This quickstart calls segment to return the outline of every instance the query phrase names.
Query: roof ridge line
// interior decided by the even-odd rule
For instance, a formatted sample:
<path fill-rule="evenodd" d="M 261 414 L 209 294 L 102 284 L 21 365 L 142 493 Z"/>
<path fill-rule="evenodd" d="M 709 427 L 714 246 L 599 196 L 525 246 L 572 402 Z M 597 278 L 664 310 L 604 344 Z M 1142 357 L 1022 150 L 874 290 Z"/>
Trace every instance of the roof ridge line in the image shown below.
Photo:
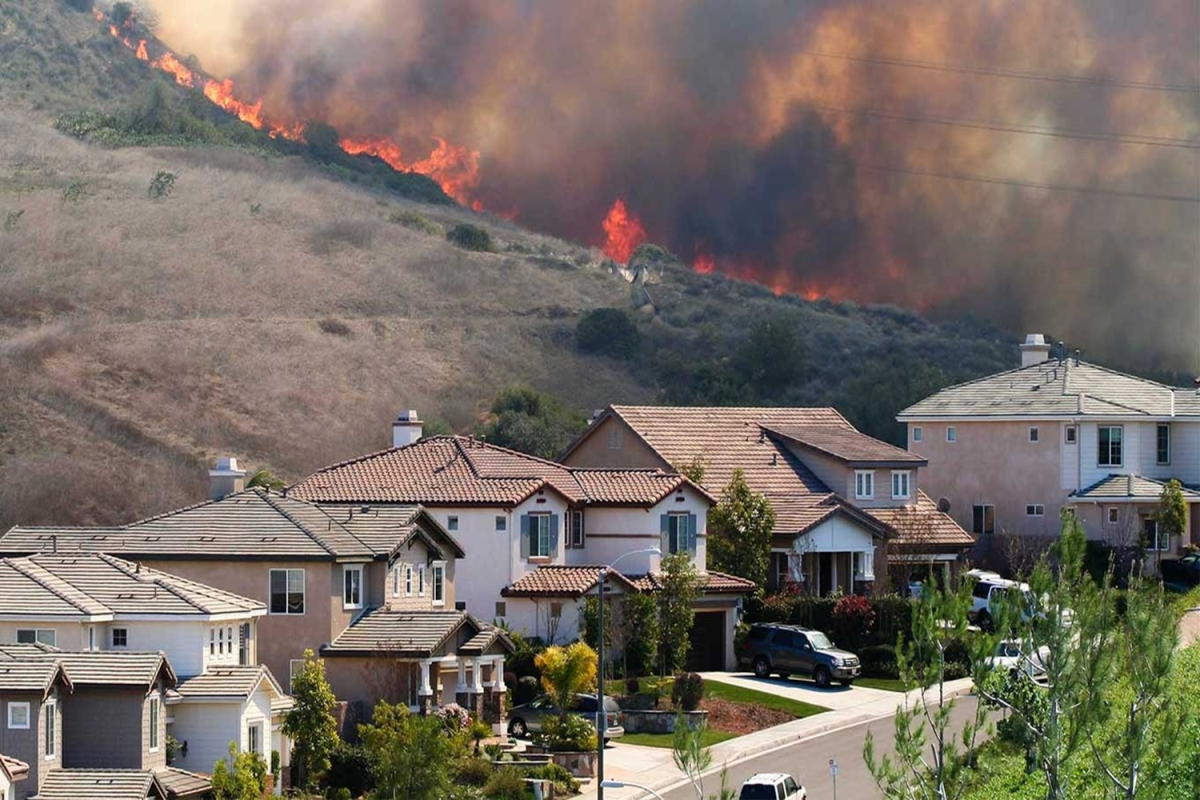
<path fill-rule="evenodd" d="M 302 498 L 293 498 L 282 496 L 278 498 L 287 502 L 295 502 L 310 507 L 324 516 L 333 524 L 371 553 L 375 555 L 375 550 L 342 523 L 336 519 L 318 503 L 311 502 Z M 309 530 L 303 523 L 281 507 L 273 498 L 267 500 L 290 521 L 312 538 L 316 539 L 320 545 L 333 555 L 338 555 L 328 547 L 320 537 L 319 533 Z"/>
<path fill-rule="evenodd" d="M 169 517 L 210 505 L 214 505 L 229 499 L 254 494 L 261 496 L 266 490 L 259 487 L 253 487 L 216 499 L 209 499 L 136 520 L 131 522 L 116 526 L 116 530 L 126 530 L 140 525 Z M 88 530 L 87 526 L 80 526 L 80 529 Z"/>
<path fill-rule="evenodd" d="M 58 589 L 31 573 L 33 568 L 55 580 L 61 580 L 51 572 L 31 561 L 29 556 L 16 559 L 6 558 L 2 560 L 21 573 L 75 608 L 81 613 L 90 615 L 92 612 L 82 607 L 74 600 L 66 596 Z M 112 609 L 86 592 L 64 581 L 69 586 L 80 594 L 104 608 L 107 613 L 111 614 L 115 613 Z M 19 565 L 18 561 L 27 562 Z"/>
<path fill-rule="evenodd" d="M 127 561 L 105 553 L 95 553 L 100 559 L 122 573 L 140 583 L 152 583 L 156 588 L 160 587 L 169 594 L 206 614 L 214 613 L 210 608 L 183 594 L 181 590 L 173 586 L 164 579 L 165 574 L 149 567 L 144 567 L 145 573 L 140 563 Z"/>
<path fill-rule="evenodd" d="M 274 510 L 323 549 L 331 556 L 337 555 L 324 540 L 315 533 L 311 531 L 291 514 L 282 508 L 273 499 L 268 496 L 263 496 L 264 501 Z M 332 522 L 332 517 L 327 514 L 326 515 Z"/>

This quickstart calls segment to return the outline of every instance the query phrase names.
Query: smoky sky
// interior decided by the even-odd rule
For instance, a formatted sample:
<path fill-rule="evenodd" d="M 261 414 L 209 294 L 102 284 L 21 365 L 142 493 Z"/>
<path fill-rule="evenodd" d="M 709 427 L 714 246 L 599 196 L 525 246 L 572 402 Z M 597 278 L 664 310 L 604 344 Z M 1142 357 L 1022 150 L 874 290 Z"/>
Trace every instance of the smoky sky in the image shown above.
<path fill-rule="evenodd" d="M 1200 92 L 1200 20 L 1193 0 L 875 0 L 771 1 L 349 0 L 153 0 L 165 41 L 233 80 L 277 118 L 326 120 L 347 137 L 393 137 L 414 159 L 430 152 L 436 136 L 480 152 L 480 173 L 473 195 L 483 206 L 537 229 L 596 245 L 604 240 L 600 222 L 618 197 L 641 219 L 651 237 L 689 262 L 703 253 L 722 271 L 786 291 L 915 307 L 939 317 L 980 314 L 1013 331 L 1048 330 L 1097 355 L 1176 369 L 1200 369 L 1200 149 Z"/>

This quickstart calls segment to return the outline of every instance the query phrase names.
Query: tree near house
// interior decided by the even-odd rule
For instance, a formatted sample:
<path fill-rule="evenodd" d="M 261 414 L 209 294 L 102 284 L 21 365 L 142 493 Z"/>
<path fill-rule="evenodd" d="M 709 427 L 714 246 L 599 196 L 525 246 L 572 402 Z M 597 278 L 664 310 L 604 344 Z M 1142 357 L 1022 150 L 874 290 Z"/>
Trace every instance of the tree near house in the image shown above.
<path fill-rule="evenodd" d="M 293 741 L 293 755 L 300 771 L 300 783 L 305 786 L 314 782 L 330 767 L 330 756 L 339 739 L 336 721 L 332 713 L 336 698 L 326 678 L 323 664 L 310 649 L 304 651 L 304 666 L 292 679 L 293 706 L 286 717 L 281 731 Z"/>
<path fill-rule="evenodd" d="M 540 671 L 542 686 L 553 701 L 559 713 L 560 719 L 565 719 L 574 702 L 575 695 L 593 687 L 597 674 L 597 652 L 584 642 L 578 641 L 565 647 L 551 646 L 535 657 L 535 663 Z"/>
<path fill-rule="evenodd" d="M 763 494 L 751 491 L 742 470 L 737 469 L 728 486 L 723 490 L 719 503 L 709 512 L 708 527 L 708 561 L 711 568 L 753 581 L 761 590 L 766 585 L 769 563 L 771 538 L 775 523 L 775 514 L 768 499 Z"/>
<path fill-rule="evenodd" d="M 700 594 L 699 575 L 687 552 L 663 556 L 658 600 L 659 604 L 660 634 L 664 673 L 673 673 L 683 670 L 690 644 L 689 636 L 694 620 L 694 603 Z"/>
<path fill-rule="evenodd" d="M 1160 495 L 1159 507 L 1155 517 L 1161 532 L 1171 536 L 1182 536 L 1186 529 L 1187 523 L 1187 505 L 1182 492 L 1182 485 L 1177 479 L 1173 478 L 1164 485 Z"/>
<path fill-rule="evenodd" d="M 214 766 L 211 779 L 214 800 L 259 800 L 265 791 L 266 785 L 267 766 L 259 753 L 246 751 L 238 752 L 237 742 L 229 742 L 229 758 L 219 760 Z"/>
<path fill-rule="evenodd" d="M 359 734 L 373 766 L 372 772 L 376 782 L 376 797 L 410 798 L 414 800 L 439 800 L 452 794 L 452 769 L 466 754 L 465 731 L 450 732 L 444 720 L 435 714 L 423 717 L 411 714 L 405 706 L 379 702 L 375 708 L 371 723 L 358 725 Z"/>

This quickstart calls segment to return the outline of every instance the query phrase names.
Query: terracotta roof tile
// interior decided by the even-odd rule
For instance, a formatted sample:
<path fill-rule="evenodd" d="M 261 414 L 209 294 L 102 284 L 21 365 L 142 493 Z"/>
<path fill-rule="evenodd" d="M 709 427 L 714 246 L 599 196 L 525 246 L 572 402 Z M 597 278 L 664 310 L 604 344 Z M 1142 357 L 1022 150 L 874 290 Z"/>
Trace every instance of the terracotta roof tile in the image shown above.
<path fill-rule="evenodd" d="M 890 527 L 895 533 L 889 540 L 892 545 L 901 548 L 907 547 L 962 548 L 969 547 L 975 543 L 975 537 L 966 531 L 947 514 L 940 511 L 934 501 L 923 492 L 919 492 L 917 505 L 898 508 L 875 508 L 863 509 L 866 513 Z"/>
<path fill-rule="evenodd" d="M 544 565 L 523 576 L 515 582 L 501 591 L 502 595 L 508 597 L 579 597 L 595 589 L 602 565 Z M 637 589 L 627 577 L 616 571 L 609 571 L 610 582 L 605 591 L 606 596 L 612 590 L 614 582 L 622 584 L 626 590 Z"/>
<path fill-rule="evenodd" d="M 768 431 L 780 437 L 852 465 L 887 463 L 911 464 L 915 466 L 925 465 L 928 461 L 921 456 L 869 436 L 854 429 L 829 426 L 796 427 L 786 426 L 767 426 Z"/>
<path fill-rule="evenodd" d="M 701 575 L 701 584 L 703 591 L 707 594 L 746 594 L 754 592 L 758 586 L 751 581 L 724 573 L 713 571 L 709 571 Z M 658 591 L 661 587 L 661 576 L 654 573 L 643 575 L 631 578 L 632 582 L 643 591 Z"/>
<path fill-rule="evenodd" d="M 3 769 L 10 782 L 24 779 L 28 777 L 29 767 L 27 763 L 15 758 L 0 753 L 0 769 Z"/>

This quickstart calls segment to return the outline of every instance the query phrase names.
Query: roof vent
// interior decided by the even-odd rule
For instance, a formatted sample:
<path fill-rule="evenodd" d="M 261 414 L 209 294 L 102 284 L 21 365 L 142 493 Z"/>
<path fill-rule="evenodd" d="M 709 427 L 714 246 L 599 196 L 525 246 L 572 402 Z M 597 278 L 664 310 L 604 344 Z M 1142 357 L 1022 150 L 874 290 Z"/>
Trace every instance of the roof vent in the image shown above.
<path fill-rule="evenodd" d="M 1051 346 L 1046 340 L 1043 334 L 1030 333 L 1019 347 L 1021 354 L 1021 364 L 1023 368 L 1042 363 L 1050 359 Z"/>

